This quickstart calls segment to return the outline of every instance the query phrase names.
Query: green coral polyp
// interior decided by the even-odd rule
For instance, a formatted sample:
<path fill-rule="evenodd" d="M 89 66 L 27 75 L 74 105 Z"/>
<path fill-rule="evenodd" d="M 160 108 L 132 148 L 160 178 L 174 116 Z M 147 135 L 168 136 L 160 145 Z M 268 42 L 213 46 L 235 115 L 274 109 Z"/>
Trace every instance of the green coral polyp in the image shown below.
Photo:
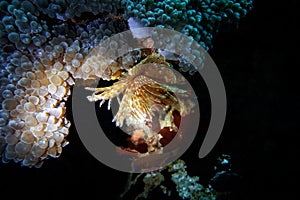
<path fill-rule="evenodd" d="M 125 18 L 134 17 L 139 18 L 145 26 L 160 26 L 176 30 L 191 36 L 207 50 L 211 49 L 213 36 L 219 31 L 221 23 L 232 23 L 234 29 L 240 19 L 246 15 L 246 13 L 252 9 L 252 0 L 178 0 L 174 1 L 168 0 L 163 1 L 143 0 L 122 0 L 122 5 L 126 7 L 124 15 Z"/>

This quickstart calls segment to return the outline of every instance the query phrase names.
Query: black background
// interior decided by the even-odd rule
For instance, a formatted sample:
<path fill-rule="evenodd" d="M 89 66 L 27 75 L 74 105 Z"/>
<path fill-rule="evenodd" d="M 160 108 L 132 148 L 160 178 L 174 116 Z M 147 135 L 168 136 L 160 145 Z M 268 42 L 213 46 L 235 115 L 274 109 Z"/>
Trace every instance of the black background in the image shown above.
<path fill-rule="evenodd" d="M 234 194 L 230 199 L 288 199 L 296 194 L 296 163 L 299 157 L 296 153 L 298 148 L 296 137 L 299 131 L 297 122 L 299 118 L 298 109 L 299 111 L 298 79 L 296 69 L 299 65 L 298 57 L 299 51 L 297 43 L 299 39 L 296 29 L 299 24 L 299 2 L 295 0 L 277 2 L 256 0 L 254 4 L 254 9 L 242 20 L 238 29 L 233 31 L 223 31 L 218 34 L 213 41 L 214 47 L 209 53 L 217 65 L 222 75 L 227 92 L 228 108 L 226 123 L 221 137 L 216 146 L 208 156 L 201 160 L 197 158 L 197 154 L 201 140 L 195 141 L 190 149 L 182 158 L 186 161 L 190 174 L 199 176 L 203 184 L 214 174 L 213 169 L 216 158 L 223 153 L 231 155 L 232 159 L 232 170 L 241 176 L 234 188 Z M 123 190 L 127 180 L 127 174 L 104 166 L 89 154 L 79 139 L 74 126 L 72 126 L 68 138 L 70 144 L 64 148 L 60 158 L 47 160 L 40 169 L 21 167 L 16 163 L 0 164 L 0 191 L 2 198 L 5 194 L 17 198 L 53 198 L 75 197 L 82 195 L 100 200 L 106 195 L 115 200 Z M 68 119 L 72 119 L 71 111 L 68 111 Z M 71 99 L 68 104 L 69 109 L 71 105 Z"/>

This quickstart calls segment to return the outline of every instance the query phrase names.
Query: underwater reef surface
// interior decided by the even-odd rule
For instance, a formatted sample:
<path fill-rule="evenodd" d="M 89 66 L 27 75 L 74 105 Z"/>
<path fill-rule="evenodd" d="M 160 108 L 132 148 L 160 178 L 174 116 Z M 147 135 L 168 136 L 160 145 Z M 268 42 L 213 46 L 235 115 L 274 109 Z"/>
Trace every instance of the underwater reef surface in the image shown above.
<path fill-rule="evenodd" d="M 287 157 L 278 148 L 282 133 L 286 132 L 286 126 L 296 126 L 291 122 L 276 119 L 276 111 L 282 115 L 288 115 L 287 111 L 281 111 L 279 102 L 285 98 L 275 97 L 274 92 L 286 93 L 285 87 L 276 80 L 285 75 L 279 69 L 291 55 L 284 52 L 293 42 L 291 38 L 297 34 L 292 30 L 297 18 L 296 1 L 288 1 L 285 5 L 254 2 L 254 8 L 234 32 L 227 31 L 229 24 L 236 24 L 247 12 L 251 7 L 250 1 L 165 1 L 161 3 L 154 1 L 42 1 L 0 1 L 1 87 L 0 142 L 1 159 L 4 163 L 0 164 L 1 186 L 0 191 L 6 191 L 17 197 L 23 197 L 34 193 L 50 197 L 74 197 L 80 194 L 101 198 L 106 191 L 115 199 L 124 191 L 123 187 L 127 182 L 127 174 L 103 166 L 88 153 L 80 141 L 72 124 L 71 106 L 70 97 L 74 81 L 83 75 L 80 67 L 85 56 L 104 38 L 129 29 L 128 18 L 133 17 L 139 18 L 144 26 L 160 26 L 177 30 L 192 36 L 211 53 L 221 71 L 227 90 L 229 109 L 227 121 L 222 138 L 210 157 L 197 161 L 186 153 L 183 157 L 190 171 L 205 182 L 212 176 L 212 157 L 221 152 L 230 153 L 236 170 L 242 177 L 241 183 L 236 187 L 234 199 L 254 199 L 258 196 L 270 197 L 278 195 L 287 196 L 293 193 L 278 190 L 283 187 L 279 182 L 285 182 L 286 175 L 282 172 L 294 169 L 290 158 L 284 162 L 278 161 L 278 157 Z M 111 179 L 105 180 L 103 173 L 110 173 Z M 41 167 L 40 169 L 21 167 L 13 162 L 30 167 Z M 294 151 L 296 146 L 291 144 L 290 151 Z M 90 189 L 83 189 L 86 184 Z M 282 124 L 277 127 L 272 124 Z M 52 157 L 59 159 L 48 159 Z"/>
<path fill-rule="evenodd" d="M 67 138 L 71 124 L 65 116 L 66 110 L 65 102 L 71 94 L 71 87 L 75 84 L 74 79 L 87 79 L 91 77 L 105 78 L 106 69 L 109 64 L 104 60 L 93 61 L 84 65 L 84 60 L 88 53 L 97 46 L 101 40 L 128 29 L 127 20 L 131 17 L 137 18 L 145 26 L 160 26 L 164 24 L 168 24 L 167 28 L 174 28 L 192 37 L 207 49 L 211 46 L 212 35 L 219 30 L 220 24 L 230 22 L 236 25 L 237 21 L 247 13 L 252 7 L 252 1 L 165 1 L 161 2 L 147 1 L 139 1 L 135 2 L 129 1 L 81 1 L 77 2 L 53 1 L 1 1 L 0 5 L 1 13 L 1 95 L 1 126 L 0 147 L 3 162 L 15 161 L 29 167 L 42 165 L 43 161 L 50 157 L 59 157 L 64 146 L 68 144 Z M 181 28 L 174 26 L 180 22 L 185 25 Z M 157 19 L 155 22 L 150 19 Z"/>

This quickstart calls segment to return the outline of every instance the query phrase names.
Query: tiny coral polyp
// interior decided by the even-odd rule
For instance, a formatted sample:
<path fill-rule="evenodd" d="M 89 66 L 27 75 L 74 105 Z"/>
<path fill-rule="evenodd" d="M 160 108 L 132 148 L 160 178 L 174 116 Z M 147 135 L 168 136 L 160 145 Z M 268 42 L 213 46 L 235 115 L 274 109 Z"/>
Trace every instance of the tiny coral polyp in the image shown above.
<path fill-rule="evenodd" d="M 189 104 L 182 97 L 186 97 L 190 94 L 187 90 L 179 88 L 178 86 L 186 84 L 186 80 L 172 69 L 172 65 L 164 59 L 166 58 L 154 50 L 140 50 L 140 55 L 144 55 L 144 58 L 140 58 L 132 67 L 124 66 L 120 67 L 121 73 L 115 73 L 110 76 L 111 80 L 118 79 L 113 85 L 108 87 L 94 88 L 87 87 L 86 89 L 94 92 L 92 95 L 87 97 L 89 101 L 100 101 L 100 107 L 104 102 L 108 100 L 108 109 L 110 109 L 112 99 L 117 97 L 119 104 L 119 108 L 113 119 L 114 122 L 131 136 L 128 142 L 128 147 L 122 149 L 132 152 L 147 153 L 158 151 L 162 152 L 163 147 L 169 143 L 174 137 L 177 134 L 182 116 L 186 115 L 191 108 L 195 105 Z"/>

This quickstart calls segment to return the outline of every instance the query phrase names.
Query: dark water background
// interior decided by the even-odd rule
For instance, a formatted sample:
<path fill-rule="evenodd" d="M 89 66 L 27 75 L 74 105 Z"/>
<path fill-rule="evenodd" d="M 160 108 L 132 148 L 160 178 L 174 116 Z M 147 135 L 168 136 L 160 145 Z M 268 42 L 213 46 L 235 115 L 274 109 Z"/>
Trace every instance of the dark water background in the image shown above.
<path fill-rule="evenodd" d="M 296 162 L 299 157 L 296 153 L 298 149 L 297 141 L 295 137 L 299 132 L 298 124 L 299 96 L 297 88 L 299 84 L 296 69 L 299 65 L 299 49 L 297 43 L 300 37 L 295 28 L 299 25 L 299 1 L 255 1 L 253 10 L 242 20 L 238 29 L 234 31 L 222 31 L 214 38 L 214 47 L 209 53 L 219 68 L 223 78 L 227 92 L 228 108 L 226 123 L 220 139 L 213 151 L 205 158 L 201 160 L 197 158 L 201 137 L 197 138 L 189 150 L 182 158 L 186 161 L 189 173 L 200 177 L 200 181 L 204 184 L 215 174 L 213 169 L 217 157 L 223 153 L 230 155 L 232 159 L 232 170 L 238 174 L 240 178 L 233 188 L 233 194 L 230 199 L 244 200 L 249 199 L 289 199 L 296 194 Z M 28 197 L 41 198 L 58 198 L 77 197 L 82 194 L 87 196 L 84 198 L 103 199 L 106 194 L 112 199 L 116 199 L 123 192 L 127 179 L 127 174 L 109 168 L 100 163 L 89 154 L 79 139 L 79 138 L 73 125 L 67 138 L 71 143 L 63 149 L 63 153 L 59 159 L 48 159 L 41 169 L 21 167 L 14 163 L 0 164 L 0 191 L 1 199 L 6 194 L 16 199 Z M 67 107 L 72 108 L 70 100 Z M 68 111 L 69 119 L 72 113 Z M 161 195 L 160 199 L 167 199 Z"/>

